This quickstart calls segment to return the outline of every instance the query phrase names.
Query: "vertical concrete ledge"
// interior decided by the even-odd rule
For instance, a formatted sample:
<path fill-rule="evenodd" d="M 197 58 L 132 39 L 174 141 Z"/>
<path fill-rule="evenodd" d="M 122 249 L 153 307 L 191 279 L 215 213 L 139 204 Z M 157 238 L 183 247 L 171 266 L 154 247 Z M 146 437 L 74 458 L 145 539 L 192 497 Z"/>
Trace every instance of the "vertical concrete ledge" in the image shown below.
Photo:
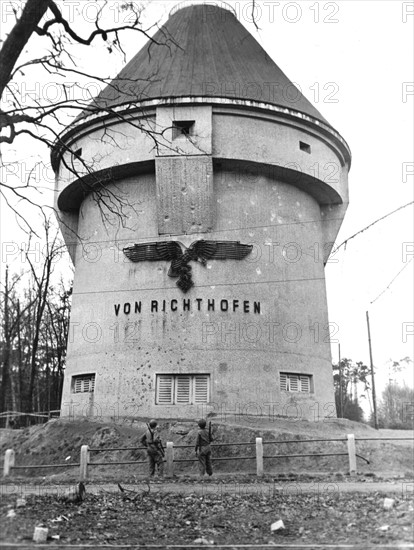
<path fill-rule="evenodd" d="M 166 447 L 166 477 L 171 478 L 174 476 L 174 451 L 173 442 L 168 441 Z"/>
<path fill-rule="evenodd" d="M 356 457 L 356 453 L 355 438 L 354 434 L 348 434 L 347 439 L 348 452 L 349 460 L 349 472 L 351 476 L 356 476 L 357 472 Z"/>
<path fill-rule="evenodd" d="M 88 475 L 88 466 L 90 457 L 89 446 L 87 445 L 82 445 L 81 447 L 80 458 L 80 478 L 79 478 L 81 482 L 87 481 Z"/>
<path fill-rule="evenodd" d="M 263 442 L 262 438 L 258 437 L 257 439 L 256 437 L 256 458 L 257 476 L 259 477 L 263 476 Z"/>
<path fill-rule="evenodd" d="M 6 477 L 10 475 L 10 471 L 11 469 L 15 464 L 15 451 L 12 449 L 7 449 L 5 453 L 4 463 L 3 470 L 3 477 Z"/>

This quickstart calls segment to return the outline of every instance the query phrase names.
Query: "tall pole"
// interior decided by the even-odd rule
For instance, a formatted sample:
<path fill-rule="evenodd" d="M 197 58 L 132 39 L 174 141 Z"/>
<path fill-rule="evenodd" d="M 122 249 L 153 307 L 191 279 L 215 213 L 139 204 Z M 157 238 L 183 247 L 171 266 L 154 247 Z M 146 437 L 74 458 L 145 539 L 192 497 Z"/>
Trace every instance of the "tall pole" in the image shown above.
<path fill-rule="evenodd" d="M 372 355 L 371 337 L 370 333 L 370 329 L 369 316 L 368 311 L 366 311 L 366 315 L 368 334 L 369 349 L 370 359 L 370 363 L 372 382 L 372 395 L 373 405 L 374 421 L 374 425 L 375 429 L 379 430 L 378 423 L 377 411 L 376 400 L 375 382 L 374 373 L 374 369 Z"/>
<path fill-rule="evenodd" d="M 338 356 L 339 376 L 339 380 L 340 378 L 339 385 L 340 389 L 339 393 L 340 401 L 340 418 L 343 418 L 343 377 L 341 361 L 341 350 L 340 343 L 338 343 Z"/>

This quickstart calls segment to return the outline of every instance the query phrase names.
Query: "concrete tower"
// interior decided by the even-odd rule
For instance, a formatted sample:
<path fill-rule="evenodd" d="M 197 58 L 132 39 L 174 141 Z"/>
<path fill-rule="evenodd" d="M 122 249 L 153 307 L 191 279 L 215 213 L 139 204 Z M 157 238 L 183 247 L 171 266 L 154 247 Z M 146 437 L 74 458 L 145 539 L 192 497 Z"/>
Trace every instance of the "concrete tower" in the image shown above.
<path fill-rule="evenodd" d="M 348 205 L 347 181 L 351 158 L 346 142 L 304 97 L 228 9 L 210 5 L 188 5 L 174 10 L 154 39 L 145 46 L 95 100 L 102 112 L 91 115 L 87 111 L 65 132 L 52 154 L 57 177 L 57 202 L 63 234 L 76 267 L 67 362 L 62 403 L 63 414 L 111 417 L 152 416 L 158 418 L 197 417 L 210 412 L 232 415 L 280 415 L 311 419 L 335 415 L 329 336 L 336 330 L 328 322 L 324 267 Z"/>

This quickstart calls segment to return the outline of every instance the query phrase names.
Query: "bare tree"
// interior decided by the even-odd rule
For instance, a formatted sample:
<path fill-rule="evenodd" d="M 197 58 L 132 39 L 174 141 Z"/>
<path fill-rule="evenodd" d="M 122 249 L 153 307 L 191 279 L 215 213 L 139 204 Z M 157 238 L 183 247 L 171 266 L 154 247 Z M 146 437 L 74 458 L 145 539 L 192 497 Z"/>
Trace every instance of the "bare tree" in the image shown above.
<path fill-rule="evenodd" d="M 10 274 L 9 268 L 6 269 L 6 276 L 0 292 L 0 309 L 1 313 L 0 332 L 1 385 L 0 396 L 0 412 L 11 409 L 22 412 L 29 412 L 59 408 L 66 354 L 67 339 L 69 328 L 70 301 L 72 289 L 67 279 L 57 278 L 55 267 L 60 264 L 61 254 L 66 252 L 58 237 L 58 230 L 50 219 L 45 219 L 45 245 L 41 253 L 37 254 L 34 258 L 30 257 L 30 246 L 25 249 L 25 257 L 30 270 L 16 274 Z"/>
<path fill-rule="evenodd" d="M 359 383 L 363 385 L 365 395 L 362 395 L 364 398 L 366 394 L 371 407 L 370 395 L 369 374 L 369 368 L 362 362 L 353 363 L 352 359 L 342 358 L 340 364 L 333 364 L 333 373 L 336 405 L 338 417 L 343 417 L 358 421 L 362 420 L 362 410 L 359 406 L 358 401 L 358 389 Z"/>
<path fill-rule="evenodd" d="M 33 338 L 30 357 L 29 380 L 29 384 L 25 404 L 26 410 L 31 411 L 34 405 L 33 400 L 36 376 L 38 367 L 38 359 L 37 355 L 44 318 L 44 313 L 47 306 L 51 282 L 51 278 L 56 261 L 61 257 L 62 249 L 62 245 L 58 239 L 58 232 L 56 231 L 51 235 L 53 228 L 50 219 L 45 219 L 44 225 L 45 235 L 45 246 L 43 250 L 44 259 L 39 271 L 29 255 L 31 235 L 29 238 L 29 245 L 26 250 L 25 256 L 30 268 L 34 284 L 35 297 L 34 304 L 33 333 Z"/>
<path fill-rule="evenodd" d="M 23 0 L 20 14 L 14 8 L 15 22 L 0 50 L 0 145 L 17 147 L 28 140 L 39 145 L 43 148 L 60 147 L 63 152 L 70 152 L 71 159 L 78 154 L 60 139 L 60 132 L 76 117 L 82 114 L 95 114 L 104 112 L 120 117 L 119 113 L 95 101 L 94 93 L 85 92 L 82 82 L 96 82 L 98 89 L 113 85 L 111 77 L 83 71 L 77 66 L 75 51 L 98 44 L 103 46 L 109 54 L 117 53 L 126 58 L 120 36 L 129 31 L 133 31 L 159 45 L 164 44 L 167 48 L 173 41 L 172 37 L 165 35 L 165 43 L 157 41 L 149 35 L 152 27 L 144 28 L 142 24 L 142 9 L 134 2 L 123 2 L 118 8 L 123 14 L 123 24 L 112 24 L 108 14 L 113 14 L 113 6 L 108 6 L 108 0 L 98 0 L 95 20 L 84 23 L 74 10 L 69 18 L 64 16 L 65 3 L 58 0 Z M 124 207 L 129 204 L 127 198 L 121 196 L 111 187 L 94 177 L 95 166 L 78 155 L 77 166 L 70 165 L 63 159 L 64 165 L 76 178 L 80 178 L 87 192 L 93 189 L 95 198 L 102 210 L 104 218 L 108 221 L 107 213 L 121 215 Z M 45 201 L 33 196 L 33 188 L 42 191 L 41 185 L 34 186 L 34 166 L 33 172 L 29 171 L 23 177 L 11 178 L 3 177 L 0 183 L 0 192 L 6 203 L 14 212 L 23 227 L 32 230 L 31 224 L 16 206 L 16 201 L 23 200 L 44 209 Z M 55 85 L 59 90 L 59 99 L 55 100 L 22 92 L 21 83 L 30 80 L 37 83 L 42 79 Z M 159 134 L 142 123 L 128 119 L 128 123 L 138 127 L 150 135 L 157 147 Z M 14 162 L 5 159 L 2 151 L 3 175 L 14 171 Z M 140 99 L 131 94 L 131 103 L 139 104 Z M 9 2 L 12 8 L 17 2 Z"/>

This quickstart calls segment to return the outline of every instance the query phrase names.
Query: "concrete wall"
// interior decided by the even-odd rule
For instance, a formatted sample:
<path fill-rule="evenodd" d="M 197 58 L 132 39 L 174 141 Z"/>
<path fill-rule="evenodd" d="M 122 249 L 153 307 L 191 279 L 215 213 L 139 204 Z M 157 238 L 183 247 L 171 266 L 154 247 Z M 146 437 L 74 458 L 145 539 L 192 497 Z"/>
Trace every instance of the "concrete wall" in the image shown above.
<path fill-rule="evenodd" d="M 313 198 L 290 186 L 264 177 L 254 185 L 249 181 L 239 181 L 236 188 L 228 184 L 234 173 L 221 173 L 216 176 L 217 226 L 215 233 L 202 236 L 216 240 L 237 240 L 254 246 L 251 256 L 244 260 L 210 261 L 206 267 L 192 263 L 195 287 L 184 295 L 167 275 L 169 264 L 165 262 L 130 263 L 120 249 L 135 241 L 153 240 L 156 233 L 155 177 L 151 176 L 128 180 L 117 185 L 141 210 L 133 226 L 118 232 L 116 240 L 108 240 L 92 196 L 84 201 L 80 218 L 80 231 L 84 239 L 84 246 L 78 250 L 65 387 L 61 408 L 68 412 L 69 406 L 79 402 L 75 411 L 91 411 L 90 397 L 71 393 L 69 381 L 72 374 L 97 373 L 94 397 L 95 413 L 105 416 L 143 414 L 157 417 L 200 416 L 201 406 L 155 406 L 155 375 L 162 373 L 209 373 L 211 377 L 211 403 L 208 409 L 258 411 L 266 412 L 270 406 L 279 414 L 299 414 L 308 417 L 314 415 L 314 403 L 319 401 L 321 408 L 332 402 L 332 385 L 325 288 L 322 258 L 314 256 L 315 244 L 321 242 L 319 207 Z M 314 392 L 308 395 L 280 392 L 279 371 L 309 374 L 314 376 Z M 191 311 L 171 311 L 170 302 L 175 299 L 181 304 L 185 300 L 191 300 Z M 182 235 L 178 240 L 189 246 L 195 237 Z M 229 312 L 220 311 L 221 300 L 228 300 Z M 215 300 L 215 311 L 207 311 L 207 300 Z M 152 300 L 158 301 L 158 312 L 150 312 Z M 260 314 L 253 312 L 253 302 L 260 303 Z M 135 313 L 135 302 L 141 302 L 141 313 Z M 249 313 L 244 312 L 243 301 L 249 302 Z M 161 311 L 166 299 L 166 312 Z M 282 204 L 284 214 L 278 214 Z"/>
<path fill-rule="evenodd" d="M 182 155 L 144 150 L 145 138 L 137 138 L 142 148 L 138 153 L 129 138 L 112 152 L 105 149 L 105 162 L 128 163 L 155 160 L 153 171 L 122 178 L 107 185 L 108 191 L 124 199 L 122 223 L 117 215 L 97 208 L 96 195 L 90 194 L 82 201 L 77 218 L 77 231 L 82 243 L 76 247 L 76 267 L 67 366 L 62 403 L 63 414 L 115 416 L 198 417 L 209 411 L 233 414 L 275 414 L 313 419 L 318 416 L 334 416 L 332 375 L 329 336 L 335 327 L 328 324 L 324 271 L 327 236 L 334 239 L 335 226 L 324 223 L 338 208 L 344 213 L 347 197 L 347 169 L 329 139 L 316 137 L 317 130 L 303 128 L 303 122 L 284 124 L 251 113 L 240 118 L 229 112 L 225 114 L 200 107 L 200 132 L 193 138 L 202 140 L 204 154 L 196 154 L 199 144 L 191 143 Z M 253 245 L 253 251 L 243 260 L 209 260 L 206 266 L 191 261 L 194 286 L 186 295 L 176 285 L 176 280 L 168 276 L 169 261 L 132 263 L 121 250 L 136 243 L 176 240 L 186 247 L 198 239 L 239 242 Z M 162 374 L 210 374 L 210 399 L 208 405 L 157 405 L 155 401 L 156 376 Z M 160 198 L 160 180 L 165 194 L 187 195 L 189 187 L 194 184 L 194 163 L 203 166 L 210 163 L 200 182 L 209 177 L 198 222 L 175 226 L 171 237 L 162 221 L 169 207 Z M 298 185 L 283 176 L 284 172 L 269 170 L 273 166 L 285 167 L 288 162 L 301 163 L 301 170 L 309 177 L 312 163 L 337 163 L 339 181 L 327 182 L 324 174 Z M 311 393 L 289 392 L 280 390 L 280 372 L 312 376 Z M 96 374 L 95 391 L 89 394 L 74 393 L 71 383 L 72 375 Z M 157 127 L 171 125 L 171 118 L 192 116 L 197 121 L 197 109 L 176 113 L 164 108 L 157 115 Z M 76 142 L 91 158 L 97 154 L 99 129 L 92 140 L 87 133 Z M 177 222 L 181 208 L 183 220 L 188 219 L 194 200 L 178 199 L 173 213 Z M 57 185 L 60 192 L 75 184 L 64 169 Z M 321 205 L 321 196 L 337 199 L 338 204 Z M 307 139 L 312 153 L 301 151 L 299 141 Z M 165 169 L 165 163 L 175 163 L 172 170 Z M 103 224 L 103 215 L 114 223 Z M 177 179 L 185 184 L 174 187 Z"/>

